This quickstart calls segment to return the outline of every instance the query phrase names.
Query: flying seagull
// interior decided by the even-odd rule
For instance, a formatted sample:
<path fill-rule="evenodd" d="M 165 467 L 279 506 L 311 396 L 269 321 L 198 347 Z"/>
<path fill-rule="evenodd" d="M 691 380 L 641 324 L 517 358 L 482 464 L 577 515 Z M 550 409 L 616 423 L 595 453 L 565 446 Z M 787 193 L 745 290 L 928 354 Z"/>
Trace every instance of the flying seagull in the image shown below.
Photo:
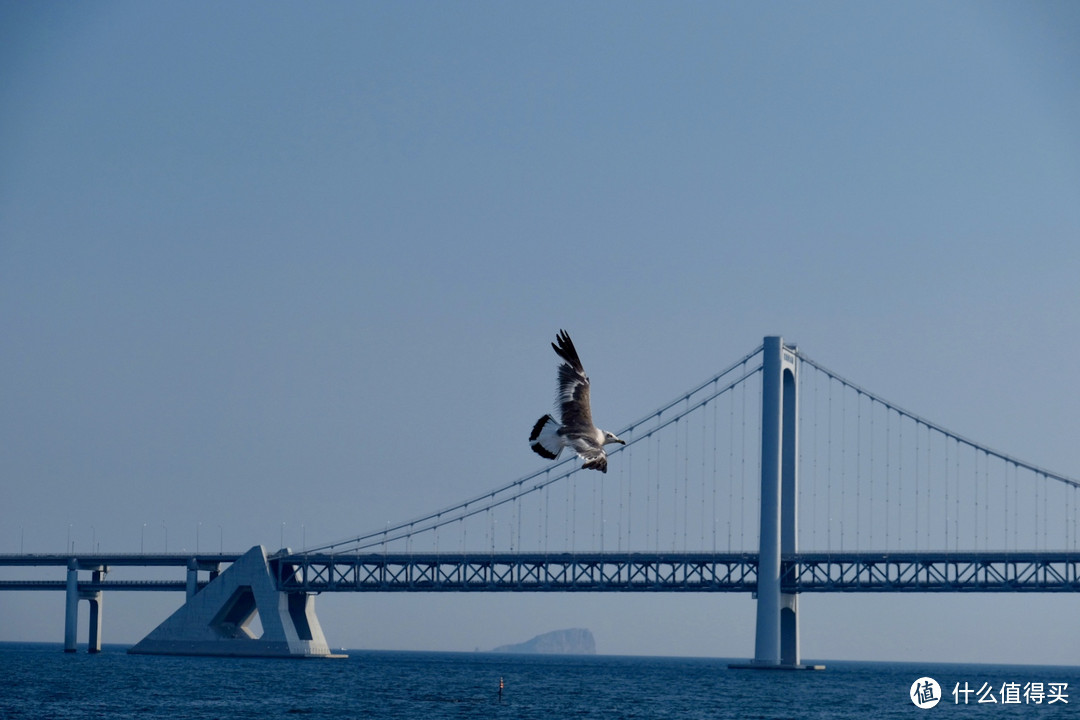
<path fill-rule="evenodd" d="M 566 331 L 561 330 L 552 346 L 556 353 L 564 362 L 558 369 L 558 390 L 557 395 L 561 418 L 561 424 L 550 414 L 542 416 L 535 424 L 529 438 L 532 449 L 546 459 L 556 459 L 564 447 L 570 447 L 584 460 L 583 469 L 596 469 L 603 473 L 607 472 L 607 457 L 603 448 L 605 444 L 616 443 L 625 445 L 625 441 L 596 427 L 592 421 L 589 391 L 590 383 L 574 346 Z"/>

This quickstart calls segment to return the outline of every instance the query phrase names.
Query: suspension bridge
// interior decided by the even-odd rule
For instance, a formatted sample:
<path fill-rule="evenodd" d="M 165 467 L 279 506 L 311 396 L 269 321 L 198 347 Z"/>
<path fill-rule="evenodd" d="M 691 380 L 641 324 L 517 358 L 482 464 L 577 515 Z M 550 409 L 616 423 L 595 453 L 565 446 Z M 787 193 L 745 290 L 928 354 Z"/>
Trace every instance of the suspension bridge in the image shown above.
<path fill-rule="evenodd" d="M 757 597 L 754 667 L 800 668 L 798 597 L 806 592 L 1075 592 L 1080 590 L 1080 552 L 1077 548 L 1078 481 L 978 443 L 884 399 L 828 369 L 778 337 L 766 337 L 762 345 L 717 374 L 616 433 L 627 443 L 610 451 L 610 473 L 582 470 L 577 457 L 568 457 L 461 503 L 325 545 L 269 555 L 259 546 L 242 555 L 0 555 L 0 565 L 66 565 L 67 581 L 0 581 L 6 590 L 63 590 L 68 594 L 65 649 L 74 650 L 78 600 L 91 602 L 91 650 L 100 646 L 102 593 L 115 590 L 185 590 L 188 602 L 133 649 L 138 652 L 282 655 L 329 655 L 312 600 L 322 592 L 748 592 Z M 110 566 L 185 566 L 187 580 L 112 582 L 106 577 Z M 258 639 L 247 628 L 257 614 L 264 630 Z"/>

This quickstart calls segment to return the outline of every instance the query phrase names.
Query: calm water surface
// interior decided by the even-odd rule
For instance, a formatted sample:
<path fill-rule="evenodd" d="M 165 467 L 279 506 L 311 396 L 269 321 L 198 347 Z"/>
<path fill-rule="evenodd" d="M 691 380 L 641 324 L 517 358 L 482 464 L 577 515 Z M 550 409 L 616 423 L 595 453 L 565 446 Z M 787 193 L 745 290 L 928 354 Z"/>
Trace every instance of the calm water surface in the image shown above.
<path fill-rule="evenodd" d="M 101 655 L 64 654 L 58 645 L 0 644 L 0 720 L 19 718 L 147 718 L 151 719 L 396 718 L 419 720 L 446 718 L 881 718 L 918 717 L 1009 718 L 1080 717 L 1080 668 L 832 662 L 824 672 L 765 672 L 727 669 L 728 660 L 683 658 L 531 656 L 478 653 L 410 653 L 353 651 L 347 660 L 265 660 L 128 656 L 123 647 L 106 647 Z M 1067 683 L 1068 702 L 1003 704 L 1001 690 L 1005 683 Z M 912 682 L 925 675 L 938 680 L 944 696 L 936 708 L 921 710 L 907 696 Z M 956 703 L 951 692 L 957 683 L 972 689 L 968 704 Z M 982 685 L 992 689 L 997 703 L 977 702 Z M 499 697 L 499 678 L 505 687 Z"/>

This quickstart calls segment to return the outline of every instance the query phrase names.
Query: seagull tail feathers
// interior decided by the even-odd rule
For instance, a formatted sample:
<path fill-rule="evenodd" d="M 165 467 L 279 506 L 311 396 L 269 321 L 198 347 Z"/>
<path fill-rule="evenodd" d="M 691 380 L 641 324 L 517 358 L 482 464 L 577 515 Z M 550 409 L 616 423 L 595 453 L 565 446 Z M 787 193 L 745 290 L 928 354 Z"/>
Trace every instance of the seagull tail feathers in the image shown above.
<path fill-rule="evenodd" d="M 531 448 L 538 454 L 547 459 L 556 459 L 563 446 L 558 431 L 561 425 L 549 414 L 540 418 L 534 425 L 529 438 Z"/>

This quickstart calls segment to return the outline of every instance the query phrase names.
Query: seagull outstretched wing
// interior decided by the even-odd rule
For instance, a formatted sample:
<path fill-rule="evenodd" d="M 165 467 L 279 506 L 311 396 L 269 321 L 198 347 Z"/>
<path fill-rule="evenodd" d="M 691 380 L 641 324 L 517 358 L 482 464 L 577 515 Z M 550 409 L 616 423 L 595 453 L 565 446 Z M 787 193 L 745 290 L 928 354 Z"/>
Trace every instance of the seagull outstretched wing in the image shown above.
<path fill-rule="evenodd" d="M 557 337 L 557 343 L 552 343 L 553 350 L 565 361 L 558 369 L 558 396 L 562 424 L 566 433 L 588 430 L 592 435 L 593 425 L 590 403 L 590 384 L 574 345 L 567 332 L 562 330 Z"/>

